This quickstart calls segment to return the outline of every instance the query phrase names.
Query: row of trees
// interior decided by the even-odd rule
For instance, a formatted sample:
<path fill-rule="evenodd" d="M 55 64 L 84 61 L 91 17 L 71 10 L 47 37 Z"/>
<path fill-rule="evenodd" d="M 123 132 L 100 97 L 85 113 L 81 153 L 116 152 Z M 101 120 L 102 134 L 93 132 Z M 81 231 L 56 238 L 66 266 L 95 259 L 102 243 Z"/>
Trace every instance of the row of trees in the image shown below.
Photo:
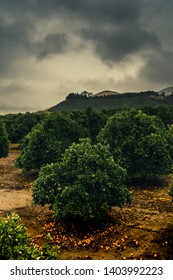
<path fill-rule="evenodd" d="M 21 142 L 24 137 L 31 131 L 34 126 L 43 121 L 43 119 L 47 117 L 47 112 L 32 113 L 28 112 L 24 114 L 21 113 L 17 114 L 9 114 L 2 116 L 0 116 L 0 120 L 4 121 L 5 128 L 10 142 L 15 143 Z M 113 115 L 122 110 L 122 109 L 105 110 L 101 111 L 92 111 L 90 107 L 85 110 L 81 111 L 75 111 L 63 112 L 63 115 L 67 116 L 71 119 L 75 121 L 82 126 L 82 129 L 85 130 L 87 136 L 94 140 L 98 134 L 101 128 L 103 128 L 107 121 L 109 117 Z M 154 107 L 148 106 L 144 106 L 140 109 L 148 115 L 154 115 L 159 117 L 165 125 L 169 124 L 173 124 L 173 106 L 164 106 L 166 107 L 160 106 L 161 107 L 155 106 Z"/>
<path fill-rule="evenodd" d="M 42 205 L 49 204 L 50 208 L 53 208 L 57 219 L 74 221 L 77 219 L 88 221 L 90 219 L 97 219 L 105 216 L 113 205 L 117 205 L 121 206 L 130 201 L 130 193 L 124 185 L 126 180 L 132 180 L 138 177 L 152 179 L 158 176 L 171 173 L 173 161 L 173 125 L 164 123 L 160 118 L 151 114 L 149 115 L 140 110 L 134 109 L 121 110 L 109 117 L 109 113 L 104 112 L 100 113 L 94 112 L 89 108 L 84 112 L 77 112 L 50 114 L 44 116 L 42 122 L 37 124 L 24 138 L 21 144 L 21 154 L 17 160 L 17 166 L 23 169 L 23 171 L 40 170 L 38 177 L 33 187 L 33 193 L 34 203 Z M 171 187 L 169 194 L 172 194 Z"/>
<path fill-rule="evenodd" d="M 9 142 L 7 134 L 4 123 L 0 120 L 0 158 L 5 157 L 9 156 L 8 155 L 9 149 Z"/>
<path fill-rule="evenodd" d="M 32 169 L 41 169 L 38 178 L 34 184 L 33 189 L 33 193 L 34 203 L 42 205 L 48 204 L 54 210 L 55 216 L 58 220 L 69 221 L 97 219 L 101 218 L 108 213 L 111 207 L 116 205 L 121 206 L 130 201 L 130 193 L 124 185 L 125 181 L 140 177 L 151 179 L 161 175 L 166 175 L 172 172 L 173 156 L 173 126 L 164 124 L 161 119 L 156 116 L 148 115 L 139 110 L 133 109 L 120 111 L 108 118 L 106 124 L 98 131 L 98 135 L 93 137 L 88 138 L 89 131 L 81 118 L 75 120 L 75 113 L 70 119 L 70 115 L 56 114 L 50 115 L 27 135 L 22 145 L 22 149 L 21 156 L 18 158 L 17 165 L 25 171 L 29 171 Z M 88 109 L 88 115 L 91 115 L 92 111 Z"/>
<path fill-rule="evenodd" d="M 144 113 L 140 110 L 133 109 L 129 110 L 124 110 L 120 111 L 108 118 L 107 122 L 103 119 L 102 126 L 100 124 L 100 118 L 97 125 L 98 115 L 92 123 L 88 124 L 84 118 L 77 117 L 61 114 L 52 114 L 45 117 L 43 122 L 39 123 L 24 139 L 21 145 L 21 154 L 17 161 L 17 165 L 25 171 L 29 171 L 33 169 L 37 169 L 46 164 L 61 161 L 61 158 L 67 148 L 73 143 L 78 143 L 80 138 L 90 138 L 92 143 L 100 143 L 109 147 L 110 154 L 113 156 L 114 160 L 127 170 L 127 176 L 130 179 L 140 176 L 151 179 L 159 175 L 169 174 L 171 170 L 173 155 L 173 129 L 172 125 L 165 125 L 161 119 L 156 116 L 151 116 Z M 88 116 L 92 113 L 88 109 Z"/>
<path fill-rule="evenodd" d="M 2 116 L 0 116 L 0 120 L 2 120 L 5 126 L 6 132 L 7 132 L 9 141 L 13 143 L 17 143 L 21 141 L 31 130 L 36 124 L 42 121 L 45 115 L 45 113 L 32 113 L 28 112 L 24 114 L 21 113 L 17 114 L 9 114 Z"/>

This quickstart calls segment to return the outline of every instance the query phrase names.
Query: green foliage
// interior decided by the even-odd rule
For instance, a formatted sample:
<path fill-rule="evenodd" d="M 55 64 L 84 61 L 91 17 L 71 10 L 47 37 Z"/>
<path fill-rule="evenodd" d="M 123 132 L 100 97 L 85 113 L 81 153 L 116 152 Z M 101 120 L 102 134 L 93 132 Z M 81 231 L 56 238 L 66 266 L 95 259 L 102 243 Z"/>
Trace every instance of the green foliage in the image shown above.
<path fill-rule="evenodd" d="M 169 192 L 168 192 L 171 197 L 172 195 L 172 203 L 173 201 L 173 183 L 169 188 Z"/>
<path fill-rule="evenodd" d="M 31 240 L 28 235 L 26 229 L 22 223 L 21 225 L 21 220 L 17 214 L 13 214 L 6 217 L 8 218 L 5 219 L 0 217 L 0 259 L 13 260 L 26 260 L 33 259 L 31 260 L 38 259 L 57 259 L 57 251 L 54 247 L 53 249 L 46 241 L 42 248 L 40 248 L 35 245 L 31 245 Z"/>
<path fill-rule="evenodd" d="M 89 136 L 92 141 L 95 142 L 96 138 L 99 133 L 101 129 L 106 123 L 106 118 L 103 113 L 98 112 L 94 111 L 89 107 L 88 107 L 85 112 L 87 117 L 87 127 L 89 131 Z"/>
<path fill-rule="evenodd" d="M 169 125 L 168 124 L 167 129 L 168 129 L 166 135 L 168 141 L 170 154 L 170 155 L 173 160 L 173 124 Z"/>
<path fill-rule="evenodd" d="M 35 125 L 42 121 L 45 115 L 46 114 L 40 113 L 33 113 L 27 112 L 24 114 L 21 113 L 17 114 L 8 114 L 1 117 L 3 119 L 8 136 L 9 140 L 13 143 L 17 143 L 21 141 L 31 130 Z"/>
<path fill-rule="evenodd" d="M 77 141 L 82 134 L 81 127 L 78 125 L 67 116 L 60 114 L 51 114 L 46 117 L 43 122 L 34 127 L 30 133 L 25 137 L 21 145 L 21 154 L 17 160 L 16 165 L 21 168 L 25 171 L 29 171 L 32 169 L 38 169 L 42 166 L 48 163 L 59 161 L 63 153 L 68 146 L 72 143 Z"/>
<path fill-rule="evenodd" d="M 9 148 L 9 143 L 7 135 L 4 124 L 1 119 L 0 122 L 0 158 L 2 157 L 6 157 L 8 156 Z"/>
<path fill-rule="evenodd" d="M 102 127 L 106 124 L 107 116 L 102 112 L 98 112 L 93 110 L 89 107 L 84 111 L 72 111 L 69 113 L 70 117 L 78 123 L 81 127 L 84 133 L 83 137 L 87 138 L 87 137 L 91 139 L 93 143 L 95 142 L 96 138 Z"/>
<path fill-rule="evenodd" d="M 108 148 L 99 143 L 99 144 L 92 145 L 90 139 L 84 139 L 78 144 L 73 144 L 65 151 L 61 162 L 45 166 L 40 171 L 38 178 L 35 182 L 33 188 L 33 198 L 35 204 L 39 204 L 43 206 L 49 204 L 54 210 L 56 219 L 69 223 L 76 221 L 86 221 L 94 219 L 94 220 L 103 218 L 114 205 L 122 206 L 130 200 L 130 194 L 123 184 L 126 176 L 125 170 L 118 165 L 110 154 Z"/>
<path fill-rule="evenodd" d="M 171 151 L 169 143 L 170 134 L 162 122 L 158 117 L 154 116 L 149 116 L 144 113 L 140 110 L 130 109 L 132 110 L 124 110 L 109 118 L 106 125 L 101 131 L 98 137 L 98 141 L 105 144 L 109 144 L 111 153 L 112 153 L 113 157 L 121 163 L 123 167 L 127 169 L 127 174 L 129 179 L 140 176 L 150 179 L 160 175 L 170 174 L 171 170 L 173 158 L 171 156 Z"/>
<path fill-rule="evenodd" d="M 167 125 L 168 124 L 172 124 L 173 122 L 173 106 L 144 106 L 145 107 L 141 107 L 141 110 L 148 115 L 153 115 L 157 116 L 161 119 L 163 123 Z"/>

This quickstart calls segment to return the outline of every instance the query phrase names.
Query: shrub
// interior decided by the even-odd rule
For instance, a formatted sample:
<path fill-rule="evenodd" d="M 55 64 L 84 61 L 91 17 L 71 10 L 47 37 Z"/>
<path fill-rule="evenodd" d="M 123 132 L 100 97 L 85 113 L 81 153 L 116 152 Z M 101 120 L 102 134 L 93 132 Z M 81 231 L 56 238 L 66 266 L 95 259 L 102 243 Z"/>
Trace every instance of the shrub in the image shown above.
<path fill-rule="evenodd" d="M 4 124 L 1 119 L 0 122 L 0 158 L 2 157 L 6 157 L 8 156 L 9 148 L 9 143 L 7 135 Z"/>
<path fill-rule="evenodd" d="M 11 143 L 19 143 L 31 130 L 35 125 L 42 121 L 45 115 L 45 113 L 43 112 L 37 113 L 33 113 L 27 112 L 23 114 L 22 113 L 14 114 L 9 114 L 1 116 L 1 117 L 4 122 L 5 127 L 8 135 L 8 137 Z"/>
<path fill-rule="evenodd" d="M 21 225 L 21 221 L 20 218 L 17 214 L 13 214 L 8 216 L 7 217 L 6 219 L 2 218 L 0 218 L 0 259 L 12 260 L 45 259 L 57 259 L 57 253 L 53 247 L 53 251 L 49 244 L 45 243 L 43 247 L 39 248 L 35 245 L 31 245 L 31 241 L 32 241 L 27 233 L 26 229 L 22 223 Z"/>
<path fill-rule="evenodd" d="M 82 133 L 79 126 L 73 121 L 68 117 L 61 114 L 54 114 L 52 115 L 48 115 L 41 124 L 39 124 L 34 128 L 32 130 L 24 139 L 21 145 L 21 154 L 16 162 L 17 167 L 21 168 L 25 171 L 29 171 L 33 169 L 38 169 L 45 164 L 60 161 L 62 154 L 69 145 L 74 142 L 78 141 L 80 136 Z"/>
<path fill-rule="evenodd" d="M 35 204 L 39 204 L 43 206 L 47 204 L 54 209 L 56 219 L 66 222 L 85 221 L 102 219 L 114 205 L 122 206 L 129 200 L 130 194 L 123 184 L 126 176 L 126 171 L 116 163 L 110 154 L 108 148 L 100 144 L 92 145 L 90 139 L 84 139 L 78 144 L 73 144 L 65 151 L 61 162 L 45 166 L 41 169 L 38 177 L 33 186 L 33 198 Z"/>
<path fill-rule="evenodd" d="M 132 110 L 124 110 L 109 118 L 105 126 L 100 132 L 98 137 L 98 141 L 105 144 L 109 144 L 110 150 L 114 158 L 119 161 L 122 166 L 127 169 L 127 175 L 129 179 L 132 179 L 139 176 L 151 179 L 160 175 L 165 175 L 170 173 L 172 165 L 173 159 L 171 155 L 170 136 L 167 129 L 159 118 L 155 116 L 149 116 L 145 114 L 140 110 L 130 109 Z"/>

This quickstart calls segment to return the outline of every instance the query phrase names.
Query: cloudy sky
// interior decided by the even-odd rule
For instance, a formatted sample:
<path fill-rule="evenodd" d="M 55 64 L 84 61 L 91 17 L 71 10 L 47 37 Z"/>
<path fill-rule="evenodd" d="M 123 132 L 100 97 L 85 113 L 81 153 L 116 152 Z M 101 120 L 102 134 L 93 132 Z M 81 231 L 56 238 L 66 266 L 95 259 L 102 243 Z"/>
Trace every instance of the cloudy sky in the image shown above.
<path fill-rule="evenodd" d="M 0 114 L 14 112 L 37 111 L 54 105 L 65 99 L 68 93 L 86 90 L 95 93 L 107 89 L 122 92 L 130 91 L 157 90 L 173 85 L 173 42 L 172 29 L 173 21 L 172 17 L 173 5 L 173 0 L 0 0 Z"/>

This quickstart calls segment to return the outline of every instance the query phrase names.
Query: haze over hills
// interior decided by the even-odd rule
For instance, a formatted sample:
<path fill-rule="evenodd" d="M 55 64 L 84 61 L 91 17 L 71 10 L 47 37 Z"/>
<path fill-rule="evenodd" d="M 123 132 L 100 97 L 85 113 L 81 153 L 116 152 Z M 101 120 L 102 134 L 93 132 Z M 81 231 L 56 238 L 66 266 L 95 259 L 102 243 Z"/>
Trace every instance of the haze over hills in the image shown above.
<path fill-rule="evenodd" d="M 50 112 L 62 111 L 81 110 L 85 110 L 88 106 L 94 110 L 102 110 L 117 109 L 125 107 L 130 107 L 153 106 L 168 106 L 173 105 L 173 87 L 167 87 L 157 92 L 153 91 L 133 92 L 120 93 L 115 91 L 104 90 L 95 94 L 84 91 L 81 93 L 72 93 L 68 94 L 65 100 L 50 108 L 46 110 Z"/>
<path fill-rule="evenodd" d="M 167 96 L 168 96 L 172 94 L 173 94 L 173 87 L 169 87 L 165 88 L 159 91 L 158 93 L 160 94 L 164 93 L 166 97 Z"/>
<path fill-rule="evenodd" d="M 96 96 L 108 96 L 112 95 L 125 94 L 125 92 L 123 93 L 118 92 L 109 90 L 104 90 L 100 92 L 99 92 L 93 95 Z M 157 92 L 160 94 L 163 94 L 164 92 L 165 96 L 171 95 L 173 92 L 173 85 L 172 87 L 168 87 L 163 89 Z"/>
<path fill-rule="evenodd" d="M 108 90 L 104 90 L 100 92 L 99 92 L 93 95 L 96 96 L 104 96 L 117 95 L 121 93 L 117 92 Z"/>

